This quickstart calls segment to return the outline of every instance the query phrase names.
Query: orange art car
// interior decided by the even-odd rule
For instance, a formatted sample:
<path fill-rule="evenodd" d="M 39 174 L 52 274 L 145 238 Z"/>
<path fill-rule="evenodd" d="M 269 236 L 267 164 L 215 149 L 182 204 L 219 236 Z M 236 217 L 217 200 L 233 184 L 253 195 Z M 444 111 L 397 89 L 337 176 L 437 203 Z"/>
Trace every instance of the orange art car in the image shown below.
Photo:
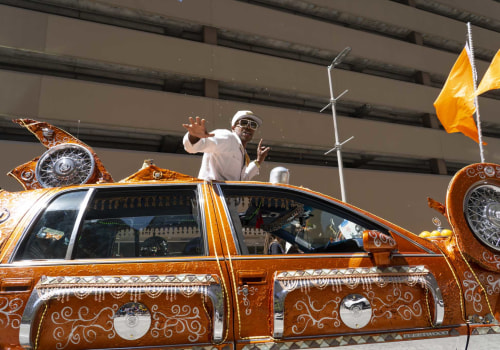
<path fill-rule="evenodd" d="M 208 182 L 146 164 L 140 171 L 121 181 L 115 183 L 91 148 L 51 124 L 19 119 L 48 149 L 43 155 L 10 172 L 27 190 L 19 192 L 0 191 L 0 348 L 5 349 L 296 349 L 300 348 L 385 349 L 495 349 L 500 345 L 500 165 L 486 163 L 470 165 L 457 173 L 450 184 L 445 205 L 430 201 L 452 228 L 450 233 L 422 238 L 365 211 L 316 192 L 287 184 L 254 182 Z"/>

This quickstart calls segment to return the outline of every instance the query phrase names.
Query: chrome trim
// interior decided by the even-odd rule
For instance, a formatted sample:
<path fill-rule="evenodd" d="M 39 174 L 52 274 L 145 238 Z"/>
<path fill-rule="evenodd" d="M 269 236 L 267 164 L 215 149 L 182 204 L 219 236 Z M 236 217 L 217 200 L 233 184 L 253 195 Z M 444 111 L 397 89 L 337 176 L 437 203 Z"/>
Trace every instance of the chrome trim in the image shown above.
<path fill-rule="evenodd" d="M 81 223 L 83 219 L 84 214 L 86 213 L 86 209 L 96 190 L 97 189 L 93 188 L 88 191 L 80 204 L 79 211 L 76 218 L 73 226 L 73 230 L 71 234 L 65 258 L 65 260 L 71 260 L 75 242 L 76 242 L 76 237 L 80 229 Z"/>
<path fill-rule="evenodd" d="M 213 340 L 215 343 L 219 343 L 223 340 L 224 324 L 225 312 L 224 303 L 224 299 L 221 284 L 214 284 L 209 287 L 207 296 L 210 298 L 214 307 L 213 316 Z"/>
<path fill-rule="evenodd" d="M 290 185 L 272 184 L 260 183 L 256 184 L 252 183 L 223 183 L 223 185 L 228 186 L 232 186 L 236 187 L 243 186 L 253 186 L 281 188 L 287 190 L 293 191 L 299 193 L 303 195 L 305 194 L 341 207 L 343 209 L 354 215 L 358 216 L 368 221 L 372 222 L 376 222 L 378 226 L 380 226 L 406 240 L 410 242 L 426 252 L 431 254 L 435 252 L 425 247 L 419 243 L 413 240 L 381 222 L 373 219 L 362 213 L 344 205 L 340 200 L 338 202 L 327 196 L 323 197 L 315 193 L 304 192 L 297 188 L 293 187 Z M 220 188 L 220 183 L 216 185 Z"/>
<path fill-rule="evenodd" d="M 434 253 L 427 254 L 419 253 L 395 253 L 390 255 L 392 256 L 390 257 L 430 257 L 443 258 L 443 256 L 442 254 Z"/>
<path fill-rule="evenodd" d="M 232 256 L 230 260 L 260 260 L 293 259 L 317 259 L 326 258 L 330 259 L 339 258 L 369 258 L 371 254 L 367 253 L 354 253 L 350 254 L 340 253 L 331 253 L 327 255 L 323 253 L 324 254 L 308 253 L 300 253 L 288 255 L 286 254 L 280 255 L 269 255 L 265 256 L 254 254 L 256 255 L 244 256 Z"/>
<path fill-rule="evenodd" d="M 444 302 L 440 288 L 435 277 L 432 273 L 428 273 L 425 277 L 426 285 L 430 289 L 434 303 L 434 314 L 433 316 L 434 320 L 433 322 L 436 327 L 442 324 L 444 317 Z"/>
<path fill-rule="evenodd" d="M 415 284 L 415 282 L 420 282 L 430 289 L 434 303 L 433 326 L 441 326 L 444 316 L 444 303 L 440 289 L 434 276 L 425 266 L 393 266 L 391 267 L 381 268 L 377 267 L 365 268 L 335 269 L 301 270 L 293 271 L 277 271 L 274 276 L 273 291 L 273 334 L 274 338 L 282 338 L 284 329 L 284 308 L 286 296 L 289 292 L 301 287 L 304 283 L 295 283 L 287 285 L 287 281 L 317 281 L 321 280 L 321 286 L 341 286 L 346 284 L 346 282 L 352 283 L 352 279 L 358 276 L 363 280 L 363 284 L 372 283 L 402 283 Z"/>
<path fill-rule="evenodd" d="M 173 183 L 169 182 L 155 183 L 146 183 L 151 180 L 147 180 L 144 182 L 140 183 L 116 182 L 114 183 L 98 184 L 80 185 L 78 189 L 92 188 L 101 189 L 109 188 L 116 189 L 127 189 L 131 188 L 152 187 L 194 187 L 198 185 L 202 185 L 204 181 L 194 182 L 183 182 L 181 183 L 177 182 Z"/>
<path fill-rule="evenodd" d="M 119 292 L 128 292 L 132 295 L 139 293 L 149 293 L 152 284 L 156 285 L 155 294 L 158 288 L 163 287 L 165 293 L 183 294 L 187 286 L 200 288 L 194 292 L 204 295 L 210 299 L 213 305 L 212 325 L 213 329 L 212 339 L 214 343 L 220 343 L 223 339 L 225 311 L 222 289 L 219 279 L 211 275 L 191 274 L 181 274 L 183 275 L 127 276 L 66 276 L 48 277 L 42 276 L 33 290 L 29 298 L 22 316 L 19 331 L 19 343 L 25 349 L 33 349 L 33 341 L 31 337 L 33 322 L 42 304 L 47 301 L 78 293 L 78 298 L 82 299 L 89 295 L 93 295 L 98 292 L 103 295 Z M 187 292 L 192 293 L 192 287 Z"/>
<path fill-rule="evenodd" d="M 92 260 L 88 259 L 66 260 L 57 259 L 37 260 L 29 260 L 17 261 L 7 265 L 1 265 L 5 267 L 9 266 L 16 267 L 43 266 L 58 266 L 65 265 L 63 266 L 82 265 L 105 264 L 127 264 L 138 263 L 142 264 L 167 262 L 169 263 L 173 262 L 214 261 L 218 260 L 215 258 L 200 256 L 188 256 L 190 257 L 176 258 L 151 258 L 143 257 L 141 260 L 137 259 L 123 260 L 107 259 L 96 259 Z M 219 258 L 219 261 L 223 261 L 223 258 Z M 124 259 L 128 258 L 120 258 Z"/>
<path fill-rule="evenodd" d="M 299 254 L 282 255 L 276 256 L 277 255 L 271 256 L 251 255 L 249 256 L 232 256 L 231 259 L 234 260 L 264 260 L 287 259 L 319 259 L 326 258 L 330 259 L 337 258 L 369 258 L 371 254 L 367 253 L 354 252 L 349 254 L 343 253 L 337 253 L 319 254 L 315 253 Z M 409 257 L 427 257 L 442 258 L 442 255 L 438 254 L 427 254 L 421 253 L 419 254 L 398 253 L 390 255 L 393 257 L 403 257 L 401 258 Z"/>
<path fill-rule="evenodd" d="M 198 200 L 198 211 L 200 216 L 199 220 L 201 221 L 201 228 L 202 230 L 201 235 L 203 235 L 204 252 L 203 256 L 209 256 L 208 237 L 207 223 L 205 214 L 206 200 L 204 196 L 203 195 L 203 188 L 202 190 L 203 183 L 199 183 L 196 187 L 197 194 Z"/>
<path fill-rule="evenodd" d="M 222 190 L 219 183 L 215 183 L 217 184 L 212 184 L 217 190 L 216 194 L 220 196 L 221 200 L 227 220 L 226 220 L 229 224 L 234 243 L 235 246 L 238 254 L 240 255 L 242 254 L 240 246 L 240 244 L 245 244 L 245 242 L 239 242 L 239 240 L 237 236 L 236 229 L 235 227 L 228 208 L 226 203 L 226 199 Z M 232 259 L 235 257 L 231 257 Z"/>
<path fill-rule="evenodd" d="M 143 264 L 152 263 L 166 262 L 221 261 L 226 261 L 227 259 L 223 257 L 218 258 L 202 256 L 191 256 L 175 258 L 171 257 L 167 258 L 146 258 L 136 259 L 120 258 L 123 260 L 109 259 L 92 259 L 64 260 L 64 265 L 78 265 L 101 264 L 124 264 L 139 263 Z M 370 254 L 364 253 L 342 254 L 332 253 L 328 255 L 318 254 L 284 255 L 276 256 L 262 256 L 258 255 L 244 256 L 232 256 L 231 260 L 237 260 L 241 261 L 250 260 L 265 260 L 288 259 L 323 259 L 346 258 L 368 258 Z M 63 260 L 50 259 L 52 260 L 26 260 L 13 262 L 8 265 L 4 263 L 2 266 L 6 267 L 10 265 L 14 267 L 43 266 L 60 266 Z M 395 254 L 396 257 L 429 257 L 429 255 L 417 254 Z M 431 253 L 430 257 L 443 257 L 440 255 Z"/>

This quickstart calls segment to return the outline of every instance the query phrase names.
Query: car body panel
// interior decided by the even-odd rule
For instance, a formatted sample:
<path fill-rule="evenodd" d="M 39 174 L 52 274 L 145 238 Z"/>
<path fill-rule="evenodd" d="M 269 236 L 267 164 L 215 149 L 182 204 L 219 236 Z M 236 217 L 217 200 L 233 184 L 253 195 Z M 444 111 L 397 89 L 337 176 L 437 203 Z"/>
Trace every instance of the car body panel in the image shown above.
<path fill-rule="evenodd" d="M 346 348 L 359 350 L 408 348 L 463 349 L 495 348 L 500 336 L 500 236 L 495 236 L 500 226 L 500 165 L 488 163 L 470 165 L 456 174 L 449 186 L 446 205 L 429 201 L 452 227 L 452 235 L 422 238 L 370 213 L 312 190 L 285 184 L 254 182 L 207 182 L 146 163 L 140 170 L 118 183 L 114 183 L 102 164 L 83 174 L 68 155 L 79 157 L 72 144 L 88 147 L 72 138 L 67 149 L 63 130 L 29 120 L 24 123 L 44 144 L 50 154 L 39 159 L 53 159 L 44 177 L 60 165 L 66 172 L 54 174 L 57 187 L 38 189 L 43 183 L 36 178 L 45 168 L 37 168 L 37 159 L 15 172 L 27 190 L 19 192 L 0 191 L 0 348 L 29 349 L 147 348 L 246 349 Z M 83 177 L 86 183 L 65 184 Z M 78 173 L 72 178 L 69 169 Z"/>

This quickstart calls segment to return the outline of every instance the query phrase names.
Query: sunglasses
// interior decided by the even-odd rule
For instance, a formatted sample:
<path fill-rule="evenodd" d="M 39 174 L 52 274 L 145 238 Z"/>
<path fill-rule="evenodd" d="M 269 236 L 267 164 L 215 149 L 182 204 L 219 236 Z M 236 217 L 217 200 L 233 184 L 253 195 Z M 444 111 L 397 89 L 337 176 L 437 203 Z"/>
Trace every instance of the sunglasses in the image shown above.
<path fill-rule="evenodd" d="M 252 120 L 246 119 L 243 119 L 239 120 L 237 125 L 238 125 L 243 128 L 249 128 L 253 130 L 256 130 L 258 127 L 258 123 Z"/>

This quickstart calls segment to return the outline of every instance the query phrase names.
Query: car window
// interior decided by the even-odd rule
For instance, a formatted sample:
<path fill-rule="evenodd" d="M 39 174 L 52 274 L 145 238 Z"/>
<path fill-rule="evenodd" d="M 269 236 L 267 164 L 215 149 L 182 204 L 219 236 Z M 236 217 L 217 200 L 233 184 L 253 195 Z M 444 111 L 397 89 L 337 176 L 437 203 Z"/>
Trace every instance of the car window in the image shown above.
<path fill-rule="evenodd" d="M 81 204 L 86 195 L 87 191 L 76 191 L 62 194 L 51 201 L 39 216 L 36 222 L 29 231 L 23 244 L 16 255 L 15 260 L 56 259 L 64 259 L 66 254 L 73 229 Z"/>
<path fill-rule="evenodd" d="M 369 221 L 358 217 L 338 206 L 310 195 L 284 189 L 271 189 L 242 187 L 226 185 L 221 185 L 229 215 L 233 224 L 235 238 L 238 242 L 240 253 L 245 254 L 280 254 L 303 253 L 363 252 L 362 231 L 369 229 L 381 229 Z"/>
<path fill-rule="evenodd" d="M 125 190 L 107 189 L 99 189 L 89 204 L 76 239 L 73 259 L 111 258 L 124 258 L 171 257 L 205 255 L 197 197 L 196 188 L 178 188 L 174 189 L 129 189 Z"/>

